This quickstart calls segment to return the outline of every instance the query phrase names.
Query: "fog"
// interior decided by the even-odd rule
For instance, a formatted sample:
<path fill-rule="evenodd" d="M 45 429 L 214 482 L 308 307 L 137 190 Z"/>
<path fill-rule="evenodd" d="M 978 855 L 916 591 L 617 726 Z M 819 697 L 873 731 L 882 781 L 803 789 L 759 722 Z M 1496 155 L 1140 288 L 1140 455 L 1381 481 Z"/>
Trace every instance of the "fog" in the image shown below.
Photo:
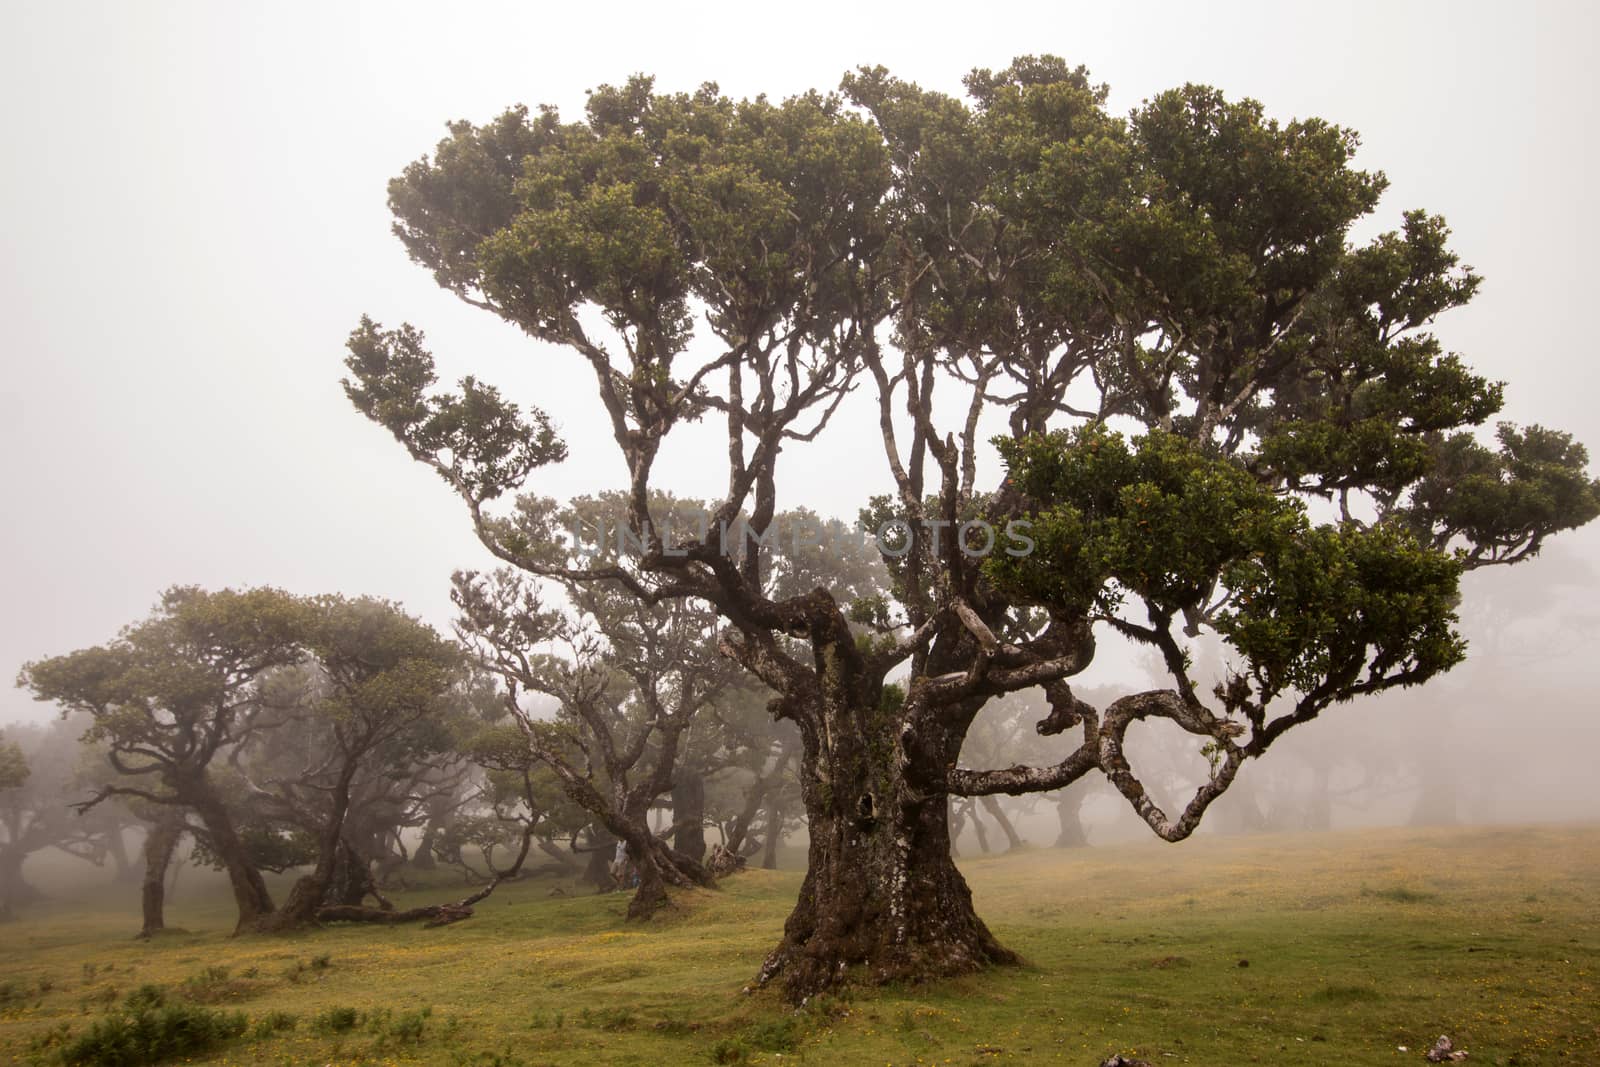
<path fill-rule="evenodd" d="M 0 352 L 3 363 L 0 667 L 108 640 L 173 583 L 383 595 L 448 628 L 450 570 L 489 563 L 450 492 L 351 408 L 339 389 L 343 340 L 361 313 L 426 329 L 448 380 L 470 369 L 558 418 L 572 459 L 540 475 L 539 491 L 560 497 L 623 484 L 623 472 L 590 392 L 588 371 L 440 292 L 390 235 L 384 183 L 438 140 L 448 119 L 485 120 L 516 101 L 580 112 L 584 89 L 644 70 L 675 91 L 713 79 L 732 95 L 830 89 L 844 70 L 865 62 L 952 92 L 966 70 L 1045 50 L 1085 64 L 1111 86 L 1113 111 L 1190 79 L 1263 100 L 1273 116 L 1322 116 L 1362 132 L 1361 165 L 1385 171 L 1392 184 L 1369 230 L 1391 229 L 1411 206 L 1445 214 L 1462 257 L 1488 279 L 1479 298 L 1440 322 L 1439 334 L 1479 372 L 1509 382 L 1504 418 L 1561 428 L 1600 448 L 1600 422 L 1589 386 L 1598 230 L 1594 197 L 1597 15 L 1588 4 L 1541 5 L 1537 17 L 1494 4 L 1165 5 L 1132 19 L 1112 5 L 809 5 L 788 19 L 742 5 L 615 5 L 600 24 L 590 6 L 489 6 L 449 12 L 430 5 L 8 4 L 0 15 L 0 69 L 8 131 L 0 177 Z M 1428 687 L 1331 710 L 1244 777 L 1268 821 L 1295 829 L 1317 764 L 1325 765 L 1334 827 L 1448 818 L 1477 822 L 1567 821 L 1599 818 L 1597 686 L 1595 529 L 1562 537 L 1530 565 L 1469 575 L 1463 612 L 1472 658 Z M 855 396 L 819 442 L 785 468 L 780 504 L 847 516 L 887 482 L 858 456 L 873 453 L 869 399 Z M 715 495 L 716 470 L 701 470 L 690 434 L 660 462 L 679 493 Z M 1145 669 L 1133 654 L 1111 650 L 1083 680 L 1090 687 L 1133 687 Z M 1084 810 L 1091 841 L 1125 832 L 1126 811 L 1093 799 Z M 0 721 L 45 721 L 53 711 L 8 688 L 0 698 Z M 1027 838 L 1049 838 L 1054 815 L 1020 817 Z M 1444 782 L 1452 797 L 1429 810 L 1422 794 Z"/>

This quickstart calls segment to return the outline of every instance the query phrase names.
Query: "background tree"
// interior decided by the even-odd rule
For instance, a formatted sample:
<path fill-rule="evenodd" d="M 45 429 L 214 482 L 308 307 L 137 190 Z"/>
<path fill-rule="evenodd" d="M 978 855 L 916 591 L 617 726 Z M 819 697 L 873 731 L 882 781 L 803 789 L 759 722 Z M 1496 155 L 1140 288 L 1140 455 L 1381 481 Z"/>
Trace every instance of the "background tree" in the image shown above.
<path fill-rule="evenodd" d="M 855 975 L 874 981 L 948 974 L 1015 959 L 985 928 L 949 855 L 948 797 L 1053 791 L 1099 771 L 1159 837 L 1182 840 L 1250 758 L 1337 702 L 1426 680 L 1461 659 L 1453 612 L 1462 568 L 1527 558 L 1551 533 L 1588 521 L 1600 507 L 1581 446 L 1548 430 L 1506 431 L 1495 454 L 1462 437 L 1500 408 L 1500 387 L 1473 374 L 1426 331 L 1434 316 L 1469 299 L 1479 282 L 1447 249 L 1444 223 L 1421 212 L 1365 247 L 1347 242 L 1349 227 L 1376 207 L 1384 179 L 1352 167 L 1355 135 L 1318 119 L 1283 123 L 1199 85 L 1160 94 L 1123 120 L 1105 112 L 1106 90 L 1055 58 L 1022 58 L 1002 72 L 975 71 L 963 102 L 867 69 L 845 79 L 846 95 L 733 102 L 708 85 L 693 94 L 657 94 L 647 78 L 592 92 L 583 121 L 517 109 L 479 128 L 466 123 L 389 186 L 398 235 L 441 285 L 587 364 L 628 473 L 627 510 L 645 550 L 629 558 L 576 563 L 563 553 L 556 509 L 531 498 L 499 511 L 493 503 L 565 453 L 543 412 L 524 412 L 472 378 L 440 392 L 420 333 L 363 322 L 350 341 L 348 395 L 461 495 L 485 546 L 520 572 L 577 583 L 609 582 L 648 607 L 689 598 L 710 604 L 726 623 L 720 647 L 777 693 L 773 712 L 797 724 L 810 843 L 807 876 L 785 934 L 759 973 L 799 999 Z M 888 491 L 865 514 L 900 531 L 883 545 L 893 597 L 853 599 L 821 587 L 772 596 L 766 583 L 782 449 L 814 439 L 857 383 L 876 393 Z M 672 430 L 705 417 L 727 422 L 727 490 L 702 534 L 662 533 L 657 457 Z M 1082 741 L 1055 763 L 990 770 L 956 766 L 971 722 L 990 699 L 1037 687 L 1051 706 L 1039 734 L 1079 731 Z M 1128 728 L 1156 718 L 1187 732 L 1213 771 L 1173 816 L 1156 803 L 1126 753 Z M 1068 688 L 1108 633 L 1155 650 L 1168 682 L 1093 707 Z M 1209 631 L 1228 643 L 1228 683 L 1208 694 L 1191 677 L 1185 642 Z M 978 484 L 991 426 L 1009 474 L 993 488 Z M 986 546 L 978 521 L 1032 535 Z"/>
<path fill-rule="evenodd" d="M 271 589 L 209 593 L 193 588 L 169 590 L 151 620 L 126 628 L 115 643 L 27 665 L 21 678 L 38 696 L 88 716 L 84 741 L 103 746 L 114 776 L 76 807 L 87 812 L 113 796 L 191 812 L 199 855 L 227 872 L 239 911 L 237 930 L 282 930 L 309 923 L 333 891 L 336 871 L 350 870 L 359 896 L 367 888 L 366 861 L 348 845 L 350 811 L 364 780 L 392 780 L 389 769 L 415 762 L 449 739 L 434 726 L 458 677 L 459 649 L 385 601 L 335 597 L 299 598 Z M 260 872 L 310 864 L 313 870 L 296 884 L 282 913 L 276 909 Z M 157 820 L 163 832 L 149 861 L 158 867 L 167 837 L 181 833 L 183 825 Z M 147 899 L 147 929 L 155 926 L 155 900 Z M 160 880 L 147 870 L 147 895 Z"/>
<path fill-rule="evenodd" d="M 386 601 L 318 597 L 303 641 L 318 682 L 314 697 L 299 713 L 279 721 L 273 733 L 290 733 L 304 748 L 305 764 L 298 774 L 275 783 L 290 813 L 309 819 L 317 846 L 314 869 L 297 881 L 283 907 L 260 923 L 262 930 L 283 930 L 312 923 L 328 899 L 341 856 L 351 852 L 344 836 L 359 777 L 388 778 L 393 767 L 431 756 L 436 746 L 451 740 L 448 732 L 436 728 L 459 676 L 460 649 Z"/>
<path fill-rule="evenodd" d="M 457 574 L 453 597 L 461 612 L 458 633 L 506 683 L 507 706 L 521 727 L 531 755 L 555 772 L 568 796 L 622 843 L 640 881 L 628 911 L 631 918 L 648 916 L 666 901 L 666 886 L 711 885 L 711 877 L 698 860 L 671 847 L 650 829 L 649 814 L 674 785 L 681 742 L 695 715 L 722 691 L 732 672 L 716 653 L 711 615 L 681 600 L 652 606 L 610 583 L 570 584 L 566 590 L 575 610 L 569 618 L 546 608 L 537 588 L 508 568 L 488 576 Z M 559 704 L 554 719 L 542 719 L 525 699 L 543 695 Z"/>
<path fill-rule="evenodd" d="M 87 808 L 116 795 L 189 808 L 204 827 L 208 843 L 228 873 L 238 910 L 238 930 L 247 929 L 273 910 L 272 900 L 211 772 L 212 762 L 229 747 L 242 742 L 252 728 L 256 681 L 264 672 L 293 662 L 301 654 L 298 643 L 304 623 L 304 606 L 289 594 L 270 589 L 208 593 L 194 587 L 176 587 L 165 593 L 149 620 L 127 627 L 113 643 L 25 665 L 18 681 L 41 698 L 88 717 L 85 741 L 104 745 L 109 762 L 118 774 L 147 784 L 107 784 L 80 807 Z"/>
<path fill-rule="evenodd" d="M 8 919 L 40 894 L 24 878 L 23 865 L 30 855 L 52 847 L 100 866 L 110 854 L 112 836 L 121 837 L 122 819 L 86 819 L 76 816 L 70 804 L 81 795 L 84 779 L 76 735 L 82 724 L 61 722 L 47 726 L 13 725 L 0 732 L 0 919 Z"/>

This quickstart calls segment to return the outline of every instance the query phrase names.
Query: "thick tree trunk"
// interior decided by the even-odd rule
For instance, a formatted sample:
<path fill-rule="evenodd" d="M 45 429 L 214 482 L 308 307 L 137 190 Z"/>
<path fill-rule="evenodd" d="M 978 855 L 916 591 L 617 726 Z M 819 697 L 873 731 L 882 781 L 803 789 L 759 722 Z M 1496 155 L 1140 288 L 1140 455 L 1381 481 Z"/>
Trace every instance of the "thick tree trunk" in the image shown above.
<path fill-rule="evenodd" d="M 1087 835 L 1082 823 L 1082 806 L 1087 794 L 1080 782 L 1059 791 L 1056 797 L 1056 803 L 1058 818 L 1058 834 L 1054 847 L 1083 847 L 1088 845 Z"/>
<path fill-rule="evenodd" d="M 283 932 L 314 924 L 318 911 L 325 903 L 334 880 L 342 851 L 346 849 L 343 838 L 343 832 L 350 803 L 350 791 L 357 765 L 358 756 L 348 756 L 330 796 L 331 807 L 319 841 L 318 859 L 312 871 L 296 881 L 283 908 L 259 920 L 258 927 L 262 932 Z"/>
<path fill-rule="evenodd" d="M 436 861 L 434 853 L 434 845 L 440 831 L 439 823 L 431 817 L 425 825 L 423 833 L 416 849 L 413 853 L 410 860 L 411 865 L 420 870 L 433 870 L 436 866 Z"/>
<path fill-rule="evenodd" d="M 1006 838 L 1008 850 L 1021 848 L 1024 843 L 1017 833 L 1012 823 L 1005 813 L 997 797 L 991 795 L 980 798 L 980 803 L 986 812 L 997 822 Z"/>
<path fill-rule="evenodd" d="M 166 813 L 149 826 L 143 846 L 145 865 L 141 892 L 142 914 L 142 925 L 139 938 L 149 938 L 165 929 L 164 918 L 167 872 L 183 833 L 183 818 L 181 812 Z"/>
<path fill-rule="evenodd" d="M 707 849 L 704 830 L 705 818 L 705 786 L 702 776 L 681 770 L 672 788 L 671 796 L 674 826 L 673 844 L 674 850 L 702 863 Z"/>
<path fill-rule="evenodd" d="M 36 897 L 38 892 L 23 878 L 22 865 L 26 855 L 21 848 L 9 847 L 0 847 L 0 919 L 11 919 L 15 917 L 16 911 Z"/>
<path fill-rule="evenodd" d="M 224 865 L 239 912 L 234 934 L 250 931 L 275 910 L 273 902 L 260 871 L 250 857 L 223 803 L 209 783 L 202 779 L 188 782 L 178 792 L 190 805 L 205 827 L 211 850 Z"/>
<path fill-rule="evenodd" d="M 609 870 L 617 840 L 602 829 L 590 828 L 590 844 L 584 848 L 588 856 L 583 877 L 584 881 L 595 886 L 597 892 L 610 892 L 618 887 Z"/>
<path fill-rule="evenodd" d="M 785 816 L 780 803 L 775 799 L 767 808 L 767 818 L 764 834 L 762 869 L 773 870 L 777 869 L 777 853 L 783 838 L 783 829 Z"/>
<path fill-rule="evenodd" d="M 368 895 L 377 895 L 377 890 L 368 861 L 346 842 L 341 842 L 333 877 L 323 899 L 324 904 L 360 906 Z"/>
<path fill-rule="evenodd" d="M 1018 956 L 1000 945 L 974 911 L 968 886 L 951 858 L 943 767 L 955 764 L 961 737 L 932 728 L 898 737 L 900 716 L 871 708 L 822 707 L 816 724 L 802 723 L 806 743 L 801 778 L 809 825 L 809 866 L 797 905 L 786 922 L 783 940 L 769 956 L 757 977 L 758 985 L 781 979 L 786 995 L 795 1003 L 847 981 L 921 980 L 972 972 L 988 965 L 1017 962 Z M 909 752 L 902 742 L 917 744 Z"/>
<path fill-rule="evenodd" d="M 713 888 L 716 882 L 710 872 L 698 861 L 672 848 L 661 838 L 650 832 L 647 818 L 641 817 L 625 822 L 617 818 L 607 827 L 624 842 L 628 859 L 638 878 L 638 886 L 629 903 L 627 917 L 631 920 L 648 919 L 668 903 L 667 887 L 690 888 Z"/>

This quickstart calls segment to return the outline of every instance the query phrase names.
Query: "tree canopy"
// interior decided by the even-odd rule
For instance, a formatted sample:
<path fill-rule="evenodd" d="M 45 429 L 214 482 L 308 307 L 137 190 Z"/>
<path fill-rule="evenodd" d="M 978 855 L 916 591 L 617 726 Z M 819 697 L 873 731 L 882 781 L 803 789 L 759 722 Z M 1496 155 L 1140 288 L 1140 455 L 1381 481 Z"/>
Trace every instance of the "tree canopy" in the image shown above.
<path fill-rule="evenodd" d="M 471 378 L 441 390 L 421 332 L 363 319 L 349 340 L 347 395 L 462 496 L 480 539 L 528 578 L 605 587 L 645 604 L 702 601 L 722 620 L 721 649 L 778 694 L 772 710 L 799 727 L 811 861 L 799 904 L 762 974 L 800 998 L 856 973 L 874 980 L 948 973 L 1014 958 L 984 928 L 949 857 L 947 796 L 1055 790 L 1098 770 L 1160 837 L 1183 839 L 1244 766 L 1285 731 L 1356 695 L 1423 682 L 1462 658 L 1454 612 L 1462 570 L 1528 559 L 1552 535 L 1600 514 L 1584 448 L 1561 431 L 1503 426 L 1495 449 L 1476 430 L 1500 410 L 1503 386 L 1474 373 L 1432 333 L 1435 317 L 1472 299 L 1480 279 L 1449 250 L 1443 219 L 1411 210 L 1376 240 L 1353 243 L 1351 226 L 1377 209 L 1386 179 L 1356 166 L 1357 135 L 1322 119 L 1275 121 L 1261 104 L 1186 84 L 1116 116 L 1087 72 L 1052 57 L 1023 57 L 1004 70 L 971 73 L 965 100 L 920 88 L 876 67 L 846 75 L 839 93 L 733 101 L 709 83 L 692 93 L 661 93 L 645 76 L 592 91 L 581 119 L 517 107 L 482 126 L 464 122 L 389 185 L 396 234 L 441 286 L 587 366 L 629 477 L 621 499 L 640 552 L 574 558 L 553 504 L 524 489 L 566 453 L 549 416 Z M 880 544 L 891 578 L 885 593 L 772 584 L 769 533 L 782 509 L 780 459 L 821 434 L 854 390 L 875 401 L 883 467 L 862 518 L 904 533 Z M 1039 733 L 1081 732 L 1081 743 L 1045 766 L 958 769 L 962 740 L 988 700 L 1039 689 L 1050 706 Z M 661 447 L 675 429 L 707 419 L 726 424 L 726 488 L 694 535 L 665 522 Z M 1215 770 L 1176 814 L 1154 803 L 1123 743 L 1130 722 L 1164 718 L 1196 738 Z M 1069 688 L 1109 631 L 1156 650 L 1169 679 L 1092 707 Z M 1189 644 L 1209 632 L 1228 644 L 1227 678 L 1206 693 L 1193 675 Z M 986 530 L 1029 531 L 1019 552 L 971 551 Z M 996 485 L 979 481 L 992 428 L 1008 474 Z"/>

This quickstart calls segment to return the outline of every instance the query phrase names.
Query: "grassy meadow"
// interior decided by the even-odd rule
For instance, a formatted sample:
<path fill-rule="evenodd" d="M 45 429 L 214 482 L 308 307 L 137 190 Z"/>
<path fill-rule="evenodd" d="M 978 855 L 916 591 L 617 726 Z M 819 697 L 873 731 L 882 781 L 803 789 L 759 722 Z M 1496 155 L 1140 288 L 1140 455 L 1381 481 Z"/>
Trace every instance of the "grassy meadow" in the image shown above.
<path fill-rule="evenodd" d="M 60 896 L 0 929 L 0 1063 L 55 1063 L 101 1020 L 126 1016 L 130 996 L 243 1014 L 216 1048 L 187 1062 L 224 1064 L 659 1065 L 724 1063 L 882 1065 L 1094 1064 L 1119 1051 L 1160 1064 L 1417 1064 L 1438 1034 L 1448 1033 L 1476 1064 L 1600 1064 L 1600 827 L 1491 828 L 1201 838 L 1176 847 L 1149 843 L 1070 850 L 1033 849 L 963 862 L 981 913 L 1027 965 L 933 985 L 856 992 L 791 1011 L 772 993 L 742 993 L 777 934 L 800 881 L 798 871 L 749 871 L 680 901 L 664 919 L 647 926 L 624 923 L 624 895 L 589 896 L 547 877 L 504 886 L 468 921 L 444 928 L 332 927 L 287 938 L 228 938 L 232 905 L 220 880 L 185 871 L 167 922 L 181 928 L 151 942 L 137 942 L 137 886 L 89 884 L 82 868 L 52 867 L 34 880 Z M 437 871 L 432 885 L 398 895 L 401 905 L 460 897 L 460 883 Z"/>

